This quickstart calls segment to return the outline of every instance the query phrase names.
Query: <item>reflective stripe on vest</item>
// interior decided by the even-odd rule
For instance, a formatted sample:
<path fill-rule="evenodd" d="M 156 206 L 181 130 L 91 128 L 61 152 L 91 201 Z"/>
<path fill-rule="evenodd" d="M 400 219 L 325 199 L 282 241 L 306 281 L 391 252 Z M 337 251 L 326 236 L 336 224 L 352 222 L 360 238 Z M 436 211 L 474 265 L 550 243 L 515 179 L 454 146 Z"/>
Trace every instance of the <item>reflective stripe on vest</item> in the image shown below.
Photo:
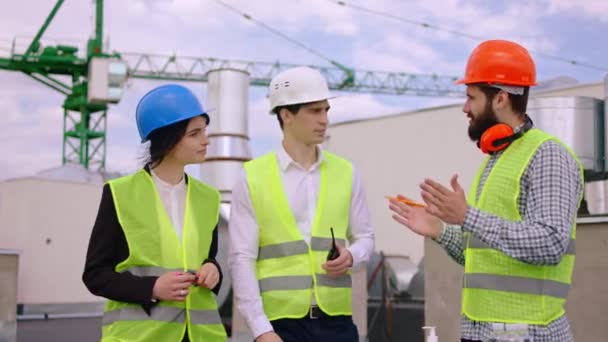
<path fill-rule="evenodd" d="M 313 278 L 310 276 L 279 276 L 277 277 L 269 277 L 259 280 L 260 292 L 265 292 L 277 290 L 290 290 L 313 289 Z M 352 288 L 352 278 L 348 275 L 337 277 L 333 277 L 326 274 L 315 274 L 318 286 L 322 286 L 334 288 Z"/>
<path fill-rule="evenodd" d="M 256 269 L 264 311 L 270 320 L 285 318 L 301 318 L 308 312 L 313 296 L 317 304 L 326 313 L 332 315 L 352 315 L 351 294 L 352 279 L 349 274 L 335 278 L 329 277 L 321 266 L 326 260 L 327 254 L 331 248 L 331 239 L 330 228 L 334 229 L 336 242 L 343 245 L 346 243 L 352 186 L 352 166 L 348 161 L 324 151 L 324 159 L 320 164 L 319 191 L 314 219 L 311 223 L 311 234 L 310 247 L 303 239 L 291 210 L 283 187 L 279 164 L 273 152 L 246 163 L 245 168 L 251 200 L 259 230 L 259 246 Z"/>
<path fill-rule="evenodd" d="M 468 247 L 470 248 L 481 249 L 486 248 L 490 249 L 491 247 L 486 244 L 475 236 L 471 234 L 468 240 Z M 565 254 L 568 255 L 575 255 L 575 239 L 570 238 Z"/>
<path fill-rule="evenodd" d="M 169 269 L 153 266 L 135 266 L 137 267 L 132 267 L 122 272 L 128 272 L 134 275 L 143 277 L 152 276 L 160 277 L 162 275 L 168 272 L 184 272 L 184 270 L 175 268 L 176 269 Z M 185 272 L 191 272 L 196 273 L 198 270 L 190 269 Z"/>
<path fill-rule="evenodd" d="M 257 260 L 277 258 L 302 254 L 308 254 L 308 245 L 302 240 L 294 241 L 270 245 L 264 246 L 259 248 L 258 256 Z M 312 237 L 311 240 L 311 250 L 316 251 L 328 251 L 331 249 L 332 239 L 328 238 Z M 336 239 L 336 243 L 344 246 L 346 240 L 342 239 Z"/>
<path fill-rule="evenodd" d="M 145 321 L 149 320 L 170 323 L 186 323 L 186 312 L 183 308 L 168 306 L 159 306 L 153 309 L 150 316 L 139 307 L 125 307 L 103 313 L 103 325 L 108 325 L 118 321 Z M 207 325 L 222 324 L 221 318 L 217 310 L 189 310 L 191 324 L 200 324 Z"/>
<path fill-rule="evenodd" d="M 465 272 L 463 284 L 462 313 L 474 321 L 535 324 L 545 325 L 564 314 L 564 306 L 569 290 L 574 264 L 576 226 L 574 226 L 565 254 L 558 265 L 533 265 L 514 259 L 486 244 L 471 233 L 465 233 L 466 242 L 465 251 Z M 519 211 L 519 199 L 521 178 L 540 145 L 549 140 L 559 141 L 546 133 L 536 129 L 532 129 L 505 150 L 490 171 L 482 189 L 478 193 L 478 186 L 489 158 L 480 167 L 469 191 L 467 199 L 470 205 L 482 211 L 510 221 L 522 221 Z M 576 156 L 566 147 L 577 162 Z"/>
<path fill-rule="evenodd" d="M 159 276 L 172 271 L 197 271 L 208 256 L 213 233 L 219 218 L 219 192 L 193 178 L 188 177 L 182 236 L 180 240 L 165 209 L 151 177 L 144 169 L 134 174 L 109 181 L 119 223 L 125 236 L 129 250 L 129 256 L 115 267 L 116 272 L 128 272 L 137 276 Z M 103 319 L 102 340 L 149 341 L 180 341 L 187 332 L 190 341 L 226 341 L 226 334 L 218 312 L 215 297 L 209 289 L 197 286 L 191 286 L 186 300 L 182 302 L 162 301 L 152 308 L 149 316 L 139 305 L 111 300 L 107 301 Z"/>
<path fill-rule="evenodd" d="M 484 289 L 508 292 L 524 293 L 562 298 L 566 298 L 569 290 L 569 284 L 543 279 L 538 279 L 510 276 L 502 275 L 480 274 L 465 274 L 464 283 L 467 288 Z"/>

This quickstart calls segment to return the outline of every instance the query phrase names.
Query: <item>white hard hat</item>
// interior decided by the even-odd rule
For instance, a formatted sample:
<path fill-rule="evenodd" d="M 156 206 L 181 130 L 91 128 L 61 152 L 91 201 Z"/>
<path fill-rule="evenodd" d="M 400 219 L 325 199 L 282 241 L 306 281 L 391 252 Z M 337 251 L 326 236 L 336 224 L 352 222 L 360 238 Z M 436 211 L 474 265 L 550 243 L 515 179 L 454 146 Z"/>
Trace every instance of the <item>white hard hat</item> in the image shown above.
<path fill-rule="evenodd" d="M 331 98 L 327 83 L 324 77 L 318 70 L 308 67 L 303 66 L 301 67 L 295 67 L 284 71 L 275 76 L 271 81 L 269 87 L 270 113 L 274 114 L 272 111 L 279 106 L 307 103 L 325 100 Z"/>

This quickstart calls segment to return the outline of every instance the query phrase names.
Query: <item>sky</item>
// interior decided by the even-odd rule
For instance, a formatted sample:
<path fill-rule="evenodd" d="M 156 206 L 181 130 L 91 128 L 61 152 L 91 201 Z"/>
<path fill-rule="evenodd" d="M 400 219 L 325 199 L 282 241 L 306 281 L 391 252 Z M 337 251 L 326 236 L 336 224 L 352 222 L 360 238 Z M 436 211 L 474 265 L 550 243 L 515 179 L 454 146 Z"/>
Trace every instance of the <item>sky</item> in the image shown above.
<path fill-rule="evenodd" d="M 602 81 L 608 72 L 608 42 L 608 0 L 533 0 L 525 1 L 437 0 L 415 1 L 384 0 L 344 2 L 352 5 L 390 14 L 399 19 L 376 15 L 347 6 L 339 6 L 334 0 L 222 0 L 228 4 L 324 56 L 356 69 L 456 76 L 462 76 L 469 53 L 483 39 L 508 39 L 517 41 L 529 49 L 536 63 L 539 82 L 566 76 L 582 83 Z M 328 66 L 328 61 L 274 34 L 223 6 L 216 0 L 105 0 L 104 19 L 104 35 L 106 51 L 176 55 Z M 21 73 L 0 70 L 0 154 L 0 180 L 31 175 L 61 165 L 64 96 Z M 108 118 L 106 166 L 108 171 L 126 173 L 140 168 L 144 148 L 139 142 L 134 113 L 137 102 L 149 89 L 167 82 L 130 79 L 120 102 L 109 107 Z M 417 97 L 342 92 L 331 104 L 331 123 L 398 113 L 419 108 L 463 101 L 459 98 Z M 4 6 L 0 12 L 0 56 L 8 58 L 13 41 L 22 50 L 33 37 L 54 5 L 55 0 L 21 0 Z M 86 48 L 86 40 L 93 34 L 94 2 L 90 0 L 66 0 L 43 37 L 45 43 L 77 46 L 81 54 Z M 258 156 L 278 147 L 281 134 L 276 120 L 267 114 L 269 105 L 264 87 L 252 86 L 249 90 L 249 132 L 253 156 Z M 205 105 L 206 83 L 183 83 L 194 91 Z M 573 60 L 593 67 L 576 66 L 558 59 Z M 425 28 L 411 21 L 426 23 L 441 30 Z"/>

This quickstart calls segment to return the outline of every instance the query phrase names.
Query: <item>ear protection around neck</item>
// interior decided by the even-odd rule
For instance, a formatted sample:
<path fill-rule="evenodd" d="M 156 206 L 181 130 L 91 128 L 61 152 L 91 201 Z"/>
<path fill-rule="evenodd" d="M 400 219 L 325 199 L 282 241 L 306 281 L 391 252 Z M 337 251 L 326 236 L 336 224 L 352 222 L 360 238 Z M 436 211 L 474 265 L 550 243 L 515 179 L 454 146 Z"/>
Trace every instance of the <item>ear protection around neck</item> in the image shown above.
<path fill-rule="evenodd" d="M 477 143 L 478 147 L 485 153 L 490 154 L 503 150 L 509 146 L 512 142 L 516 140 L 533 127 L 533 123 L 529 117 L 527 117 L 524 126 L 515 134 L 511 126 L 503 123 L 496 124 L 485 131 Z"/>

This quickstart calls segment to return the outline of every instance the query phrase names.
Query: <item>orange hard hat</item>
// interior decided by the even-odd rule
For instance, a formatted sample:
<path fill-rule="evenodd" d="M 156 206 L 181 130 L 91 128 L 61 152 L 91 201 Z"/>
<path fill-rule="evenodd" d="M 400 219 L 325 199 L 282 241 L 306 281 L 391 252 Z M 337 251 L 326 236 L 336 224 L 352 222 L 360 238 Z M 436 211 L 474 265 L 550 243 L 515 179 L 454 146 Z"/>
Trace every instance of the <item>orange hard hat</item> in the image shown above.
<path fill-rule="evenodd" d="M 536 85 L 536 75 L 535 64 L 532 58 L 526 49 L 522 46 L 513 42 L 504 40 L 488 40 L 478 45 L 473 51 L 469 57 L 464 78 L 456 81 L 457 84 L 487 83 L 492 84 L 500 84 L 516 86 L 532 86 Z"/>

